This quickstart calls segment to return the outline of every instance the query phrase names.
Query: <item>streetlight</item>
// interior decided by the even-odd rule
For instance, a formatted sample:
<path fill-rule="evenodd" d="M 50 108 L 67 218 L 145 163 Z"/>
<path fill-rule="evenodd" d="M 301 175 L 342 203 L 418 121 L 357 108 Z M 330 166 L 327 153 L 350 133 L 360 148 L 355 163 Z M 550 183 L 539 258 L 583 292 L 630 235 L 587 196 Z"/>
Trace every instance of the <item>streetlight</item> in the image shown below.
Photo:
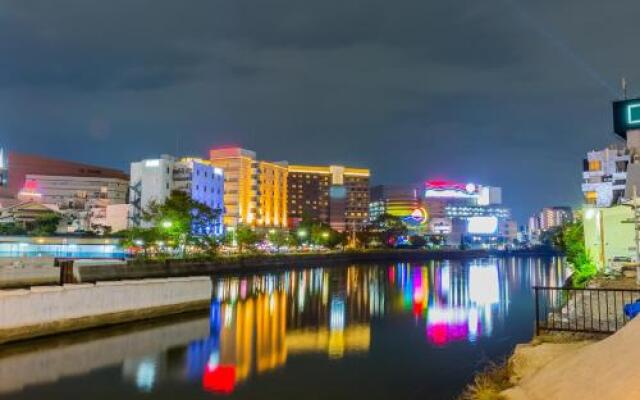
<path fill-rule="evenodd" d="M 328 239 L 330 235 L 329 232 L 324 232 L 323 231 L 322 236 L 324 239 Z"/>
<path fill-rule="evenodd" d="M 300 238 L 305 238 L 307 236 L 307 232 L 304 230 L 299 230 L 298 233 L 297 233 Z"/>
<path fill-rule="evenodd" d="M 162 226 L 167 229 L 172 227 L 172 222 L 168 220 L 166 220 L 162 222 Z"/>

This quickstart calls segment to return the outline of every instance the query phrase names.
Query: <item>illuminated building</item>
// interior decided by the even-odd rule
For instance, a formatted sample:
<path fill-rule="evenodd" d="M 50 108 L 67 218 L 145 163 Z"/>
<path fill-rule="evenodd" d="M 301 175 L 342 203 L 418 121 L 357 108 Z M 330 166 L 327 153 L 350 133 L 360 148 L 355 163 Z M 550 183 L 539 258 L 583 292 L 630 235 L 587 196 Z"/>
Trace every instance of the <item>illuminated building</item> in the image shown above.
<path fill-rule="evenodd" d="M 466 242 L 467 246 L 490 248 L 501 247 L 511 244 L 516 237 L 517 231 L 515 222 L 510 220 L 511 213 L 509 209 L 501 206 L 502 200 L 502 192 L 500 187 L 483 186 L 472 183 L 462 183 L 438 180 L 426 181 L 419 204 L 428 212 L 428 234 L 444 238 L 445 244 L 456 246 Z"/>
<path fill-rule="evenodd" d="M 562 226 L 566 223 L 571 223 L 573 220 L 573 212 L 571 207 L 559 207 L 545 207 L 537 213 L 530 217 L 528 222 L 529 232 L 535 242 L 541 233 L 553 228 Z"/>
<path fill-rule="evenodd" d="M 0 168 L 5 178 L 4 180 L 6 184 L 0 186 L 0 197 L 16 197 L 23 189 L 27 180 L 27 175 L 66 177 L 109 178 L 113 178 L 127 181 L 129 177 L 123 172 L 118 170 L 91 165 L 61 160 L 51 159 L 33 155 L 27 155 L 16 153 L 8 153 L 8 159 L 3 151 L 2 161 L 5 168 Z"/>
<path fill-rule="evenodd" d="M 96 166 L 15 153 L 10 153 L 7 158 L 4 151 L 0 151 L 0 197 L 14 198 L 21 202 L 35 202 L 43 204 L 61 214 L 66 223 L 65 232 L 81 231 L 99 233 L 111 227 L 105 219 L 106 209 L 108 205 L 125 203 L 128 189 L 128 176 L 120 171 Z"/>
<path fill-rule="evenodd" d="M 107 207 L 120 206 L 126 206 L 129 181 L 127 179 L 96 177 L 55 176 L 51 175 L 27 174 L 23 188 L 16 196 L 21 201 L 32 201 L 47 205 L 52 209 L 60 213 L 66 223 L 65 232 L 73 232 L 80 231 L 85 232 L 104 233 L 108 228 L 112 233 L 126 228 L 127 217 L 122 218 L 125 228 L 121 228 L 122 223 L 107 218 Z"/>
<path fill-rule="evenodd" d="M 276 163 L 261 161 L 258 163 L 259 203 L 257 225 L 268 227 L 287 227 L 287 179 L 288 171 L 286 163 Z"/>
<path fill-rule="evenodd" d="M 315 220 L 328 224 L 334 229 L 340 231 L 359 229 L 367 222 L 369 205 L 369 185 L 370 171 L 366 169 L 340 166 L 319 166 L 289 165 L 288 200 L 289 219 L 294 227 L 304 218 Z"/>
<path fill-rule="evenodd" d="M 374 221 L 386 214 L 397 217 L 405 217 L 411 214 L 418 206 L 417 189 L 410 185 L 379 185 L 371 188 L 370 193 L 369 216 L 370 220 Z"/>
<path fill-rule="evenodd" d="M 224 203 L 226 211 L 225 218 L 225 225 L 234 227 L 240 224 L 246 224 L 252 226 L 275 227 L 287 227 L 287 171 L 286 162 L 276 162 L 256 161 L 256 152 L 236 147 L 210 149 L 210 159 L 212 164 L 224 170 L 225 176 L 225 182 Z"/>
<path fill-rule="evenodd" d="M 256 153 L 252 151 L 236 147 L 210 149 L 210 160 L 213 165 L 222 169 L 225 174 L 224 197 L 225 215 L 224 222 L 226 226 L 234 227 L 241 224 L 255 225 L 257 217 L 258 198 L 258 183 L 256 177 Z"/>
<path fill-rule="evenodd" d="M 169 197 L 172 191 L 181 191 L 188 194 L 192 199 L 220 213 L 220 218 L 209 227 L 193 228 L 205 230 L 199 233 L 223 234 L 222 218 L 224 207 L 223 201 L 224 177 L 222 169 L 212 166 L 208 161 L 194 158 L 177 159 L 164 154 L 160 159 L 148 159 L 137 162 L 131 163 L 131 173 L 130 196 L 129 201 L 132 206 L 131 215 L 131 226 L 149 226 L 150 223 L 142 220 L 143 210 L 147 209 L 152 202 L 162 203 Z"/>

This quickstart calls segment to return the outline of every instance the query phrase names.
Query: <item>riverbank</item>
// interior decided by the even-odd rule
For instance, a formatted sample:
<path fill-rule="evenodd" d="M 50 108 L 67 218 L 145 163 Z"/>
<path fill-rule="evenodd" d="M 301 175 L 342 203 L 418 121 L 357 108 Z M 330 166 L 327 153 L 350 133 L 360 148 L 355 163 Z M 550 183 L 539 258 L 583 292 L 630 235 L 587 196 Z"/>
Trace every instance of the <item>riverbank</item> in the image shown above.
<path fill-rule="evenodd" d="M 637 339 L 640 335 L 640 322 L 638 318 L 625 323 L 627 319 L 623 314 L 622 306 L 634 301 L 640 296 L 636 279 L 622 276 L 600 276 L 591 281 L 587 289 L 571 291 L 565 305 L 547 316 L 547 322 L 557 328 L 563 326 L 585 331 L 598 330 L 604 332 L 622 327 L 613 334 L 602 333 L 554 332 L 534 337 L 531 342 L 517 345 L 507 362 L 492 366 L 479 374 L 460 398 L 469 400 L 482 399 L 532 400 L 545 399 L 631 399 L 640 398 L 640 391 L 635 384 L 640 377 L 640 369 L 635 362 L 640 355 Z"/>
<path fill-rule="evenodd" d="M 250 273 L 281 270 L 287 268 L 306 268 L 318 265 L 326 266 L 365 262 L 369 263 L 384 262 L 416 262 L 441 259 L 458 260 L 474 258 L 524 256 L 557 256 L 557 253 L 526 251 L 512 252 L 502 252 L 482 250 L 375 250 L 319 253 L 285 254 L 268 255 L 264 254 L 239 256 L 226 256 L 213 259 L 200 261 L 175 259 L 159 261 L 130 261 L 124 265 L 84 265 L 75 269 L 74 274 L 78 282 L 89 282 L 128 279 L 156 278 L 176 276 L 184 276 L 211 275 L 225 273 Z"/>
<path fill-rule="evenodd" d="M 0 291 L 0 343 L 27 339 L 60 333 L 110 325 L 209 308 L 212 289 L 211 279 L 204 277 L 187 277 L 181 278 L 134 280 L 115 282 L 99 282 L 95 284 L 78 284 L 59 286 L 44 286 L 25 289 Z"/>

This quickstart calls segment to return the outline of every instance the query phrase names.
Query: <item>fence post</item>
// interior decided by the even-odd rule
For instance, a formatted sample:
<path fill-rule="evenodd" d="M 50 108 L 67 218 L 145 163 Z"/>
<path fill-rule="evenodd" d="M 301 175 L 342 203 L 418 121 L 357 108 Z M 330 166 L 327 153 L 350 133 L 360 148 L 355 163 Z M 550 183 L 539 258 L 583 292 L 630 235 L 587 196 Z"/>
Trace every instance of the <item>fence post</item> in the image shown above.
<path fill-rule="evenodd" d="M 540 331 L 539 312 L 539 301 L 538 303 L 539 290 L 537 286 L 534 286 L 535 302 L 535 322 L 536 336 L 539 336 Z"/>

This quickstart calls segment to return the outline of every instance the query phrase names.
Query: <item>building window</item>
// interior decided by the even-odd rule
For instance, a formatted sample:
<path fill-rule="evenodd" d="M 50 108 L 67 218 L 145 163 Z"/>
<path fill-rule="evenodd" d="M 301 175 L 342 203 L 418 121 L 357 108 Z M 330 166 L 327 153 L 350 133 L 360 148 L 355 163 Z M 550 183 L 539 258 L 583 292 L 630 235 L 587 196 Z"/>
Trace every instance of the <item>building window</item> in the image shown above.
<path fill-rule="evenodd" d="M 601 169 L 601 161 L 599 160 L 590 160 L 589 163 L 589 171 L 600 171 Z"/>

